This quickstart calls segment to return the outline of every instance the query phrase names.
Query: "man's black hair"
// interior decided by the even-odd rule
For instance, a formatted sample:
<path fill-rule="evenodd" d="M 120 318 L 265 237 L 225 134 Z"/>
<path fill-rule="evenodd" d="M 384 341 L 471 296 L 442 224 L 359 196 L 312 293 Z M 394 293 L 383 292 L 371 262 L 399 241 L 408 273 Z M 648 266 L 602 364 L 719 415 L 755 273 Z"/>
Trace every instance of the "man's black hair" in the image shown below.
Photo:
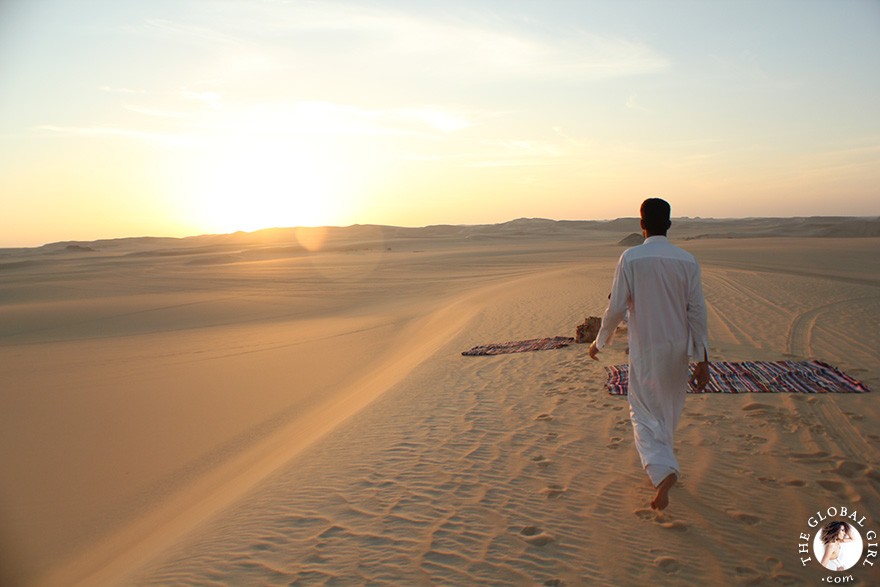
<path fill-rule="evenodd" d="M 659 198 L 649 198 L 644 201 L 640 208 L 640 215 L 644 228 L 652 235 L 666 235 L 671 223 L 670 217 L 671 211 L 670 205 L 664 200 Z"/>

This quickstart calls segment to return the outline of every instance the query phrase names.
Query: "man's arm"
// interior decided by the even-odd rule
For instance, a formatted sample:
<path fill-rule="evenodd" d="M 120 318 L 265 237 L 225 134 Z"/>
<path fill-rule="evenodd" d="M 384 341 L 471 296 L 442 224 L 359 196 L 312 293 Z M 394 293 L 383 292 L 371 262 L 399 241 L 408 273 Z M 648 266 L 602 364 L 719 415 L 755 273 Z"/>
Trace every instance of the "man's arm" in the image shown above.
<path fill-rule="evenodd" d="M 699 265 L 696 265 L 696 269 L 690 280 L 687 305 L 688 337 L 688 353 L 691 358 L 700 361 L 708 361 L 708 340 L 707 313 L 701 280 L 701 271 Z"/>
<path fill-rule="evenodd" d="M 622 254 L 616 267 L 608 306 L 603 316 L 601 327 L 596 339 L 592 342 L 588 350 L 588 354 L 592 359 L 597 360 L 599 351 L 603 349 L 613 334 L 617 326 L 623 319 L 628 308 L 630 292 L 625 265 L 625 260 Z"/>
<path fill-rule="evenodd" d="M 693 358 L 699 358 L 691 380 L 699 391 L 703 391 L 709 380 L 708 339 L 707 314 L 705 300 L 702 288 L 700 267 L 697 263 L 695 275 L 690 285 L 687 314 L 689 335 L 688 348 L 689 355 Z"/>

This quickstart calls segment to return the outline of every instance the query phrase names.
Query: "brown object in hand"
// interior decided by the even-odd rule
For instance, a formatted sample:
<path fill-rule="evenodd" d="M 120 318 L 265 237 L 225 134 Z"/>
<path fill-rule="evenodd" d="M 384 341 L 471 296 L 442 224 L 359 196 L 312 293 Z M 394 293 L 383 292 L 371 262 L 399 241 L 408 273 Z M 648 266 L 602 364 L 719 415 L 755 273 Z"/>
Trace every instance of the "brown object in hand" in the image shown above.
<path fill-rule="evenodd" d="M 577 325 L 576 330 L 575 343 L 592 343 L 596 338 L 601 327 L 601 318 L 593 316 L 586 318 L 583 324 Z"/>

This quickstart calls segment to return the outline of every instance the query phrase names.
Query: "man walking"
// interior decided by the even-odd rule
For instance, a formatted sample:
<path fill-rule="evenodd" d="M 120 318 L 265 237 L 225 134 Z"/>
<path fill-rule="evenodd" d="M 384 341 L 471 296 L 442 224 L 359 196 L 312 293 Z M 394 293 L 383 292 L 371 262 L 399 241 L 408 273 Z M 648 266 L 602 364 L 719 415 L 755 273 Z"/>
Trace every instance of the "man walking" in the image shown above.
<path fill-rule="evenodd" d="M 707 318 L 699 265 L 693 256 L 668 241 L 666 235 L 671 224 L 669 203 L 659 198 L 649 198 L 642 203 L 640 210 L 642 232 L 646 239 L 643 244 L 626 250 L 620 258 L 615 272 L 610 299 L 598 336 L 589 348 L 589 354 L 594 360 L 609 341 L 617 326 L 629 310 L 629 372 L 628 395 L 635 442 L 643 466 L 657 491 L 650 507 L 659 510 L 666 508 L 669 501 L 668 494 L 680 475 L 680 468 L 674 454 L 674 432 L 682 412 L 688 383 L 688 358 L 698 361 L 692 380 L 701 391 L 709 381 Z"/>

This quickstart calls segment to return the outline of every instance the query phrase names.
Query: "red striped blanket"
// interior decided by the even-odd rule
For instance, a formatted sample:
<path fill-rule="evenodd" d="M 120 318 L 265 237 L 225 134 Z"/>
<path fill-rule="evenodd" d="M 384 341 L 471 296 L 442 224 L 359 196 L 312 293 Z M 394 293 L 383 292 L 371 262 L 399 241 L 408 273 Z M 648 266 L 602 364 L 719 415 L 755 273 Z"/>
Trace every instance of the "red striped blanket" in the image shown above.
<path fill-rule="evenodd" d="M 467 351 L 460 353 L 465 356 L 480 356 L 504 354 L 556 349 L 565 347 L 574 342 L 574 338 L 570 337 L 555 337 L 551 338 L 534 339 L 476 346 Z"/>
<path fill-rule="evenodd" d="M 710 381 L 702 392 L 698 392 L 693 385 L 689 386 L 688 393 L 758 393 L 781 392 L 806 393 L 864 393 L 870 391 L 865 384 L 852 378 L 829 364 L 816 360 L 808 361 L 773 361 L 723 362 L 710 363 Z M 605 368 L 608 374 L 607 387 L 611 395 L 626 395 L 628 385 L 628 365 L 618 365 Z M 690 364 L 693 371 L 694 364 Z"/>

